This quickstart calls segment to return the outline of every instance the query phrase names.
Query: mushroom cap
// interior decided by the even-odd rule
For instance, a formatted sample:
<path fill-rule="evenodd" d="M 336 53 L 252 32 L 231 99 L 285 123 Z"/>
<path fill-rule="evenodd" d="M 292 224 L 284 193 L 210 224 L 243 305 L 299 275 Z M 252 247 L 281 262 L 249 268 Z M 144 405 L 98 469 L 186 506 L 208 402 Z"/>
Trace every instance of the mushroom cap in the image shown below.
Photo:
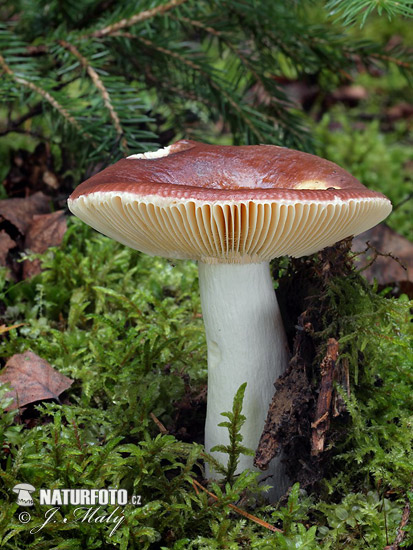
<path fill-rule="evenodd" d="M 344 238 L 361 233 L 384 219 L 391 212 L 391 203 L 383 194 L 367 189 L 354 177 L 334 163 L 306 153 L 271 145 L 245 146 L 220 146 L 182 140 L 164 149 L 123 159 L 79 185 L 68 200 L 68 206 L 75 215 L 102 233 L 147 254 L 172 258 L 195 259 L 210 263 L 238 263 L 263 262 L 284 255 L 298 257 L 311 254 Z"/>

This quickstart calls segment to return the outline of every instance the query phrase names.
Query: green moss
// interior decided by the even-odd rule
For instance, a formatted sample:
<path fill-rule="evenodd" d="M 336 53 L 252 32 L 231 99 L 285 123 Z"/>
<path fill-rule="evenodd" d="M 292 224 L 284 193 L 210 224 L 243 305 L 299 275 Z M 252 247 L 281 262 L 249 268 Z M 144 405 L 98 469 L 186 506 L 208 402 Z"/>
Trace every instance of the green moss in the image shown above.
<path fill-rule="evenodd" d="M 24 326 L 9 332 L 0 347 L 2 358 L 31 348 L 74 381 L 63 404 L 44 404 L 29 414 L 36 417 L 29 427 L 12 421 L 15 413 L 5 412 L 0 421 L 3 448 L 0 455 L 0 489 L 3 503 L 0 512 L 0 536 L 5 549 L 46 548 L 162 549 L 257 548 L 355 549 L 381 546 L 395 538 L 411 475 L 412 451 L 412 421 L 411 386 L 413 357 L 409 302 L 405 299 L 390 299 L 377 294 L 354 272 L 329 280 L 322 310 L 329 311 L 318 334 L 321 355 L 328 336 L 340 337 L 341 361 L 348 361 L 352 384 L 351 396 L 345 397 L 349 420 L 337 440 L 328 474 L 319 494 L 308 495 L 295 484 L 285 505 L 263 506 L 250 490 L 256 488 L 255 473 L 246 472 L 225 485 L 214 483 L 208 489 L 219 496 L 218 503 L 192 484 L 193 479 L 202 480 L 204 452 L 200 444 L 181 441 L 172 435 L 160 435 L 149 413 L 153 413 L 171 432 L 177 429 L 178 415 L 193 413 L 193 421 L 198 427 L 197 441 L 202 441 L 202 410 L 179 412 L 174 403 L 183 403 L 188 396 L 200 395 L 206 380 L 206 353 L 199 298 L 196 267 L 192 262 L 172 262 L 146 256 L 125 248 L 85 227 L 79 220 L 71 219 L 62 247 L 45 253 L 43 261 L 44 272 L 32 280 L 13 285 L 3 278 L 0 287 L 5 306 L 4 319 L 7 324 L 25 322 Z M 112 536 L 107 525 L 73 521 L 73 506 L 62 507 L 56 520 L 34 536 L 28 528 L 40 525 L 45 509 L 36 503 L 29 526 L 18 521 L 20 511 L 11 488 L 18 482 L 28 482 L 39 488 L 126 488 L 130 494 L 141 494 L 142 505 L 125 507 L 125 521 Z M 238 506 L 283 529 L 285 533 L 274 533 L 234 512 L 228 505 L 242 498 Z M 292 263 L 283 262 L 283 277 L 291 277 Z M 229 414 L 229 429 L 237 433 Z M 316 259 L 306 264 L 318 266 Z"/>
<path fill-rule="evenodd" d="M 411 239 L 411 221 L 413 217 L 413 200 L 406 200 L 412 190 L 412 183 L 407 164 L 413 161 L 413 155 L 411 146 L 404 136 L 406 129 L 399 124 L 399 135 L 382 133 L 377 119 L 360 127 L 360 123 L 355 129 L 355 118 L 351 118 L 338 106 L 332 113 L 324 116 L 320 124 L 315 127 L 315 134 L 317 141 L 317 154 L 334 162 L 346 169 L 362 182 L 365 186 L 383 193 L 388 196 L 396 208 L 389 216 L 386 221 L 392 228 L 406 237 Z"/>

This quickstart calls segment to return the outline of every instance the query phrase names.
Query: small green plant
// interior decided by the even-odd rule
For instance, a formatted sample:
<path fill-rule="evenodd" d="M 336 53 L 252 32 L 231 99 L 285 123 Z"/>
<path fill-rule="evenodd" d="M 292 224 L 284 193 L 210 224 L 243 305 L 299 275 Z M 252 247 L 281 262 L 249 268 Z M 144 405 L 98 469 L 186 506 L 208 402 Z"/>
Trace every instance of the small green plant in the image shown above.
<path fill-rule="evenodd" d="M 228 455 L 228 461 L 226 467 L 221 465 L 215 466 L 219 473 L 223 475 L 226 483 L 233 484 L 235 474 L 239 460 L 241 454 L 253 456 L 255 452 L 242 445 L 243 438 L 240 432 L 241 428 L 244 423 L 246 418 L 242 413 L 242 407 L 245 391 L 247 384 L 243 383 L 238 389 L 234 397 L 232 411 L 220 413 L 221 415 L 228 418 L 228 420 L 217 425 L 228 429 L 229 441 L 229 445 L 219 445 L 215 446 L 210 450 L 213 452 L 221 452 Z"/>
<path fill-rule="evenodd" d="M 347 548 L 349 544 L 351 548 L 363 550 L 370 547 L 381 548 L 391 543 L 396 537 L 397 531 L 401 518 L 401 502 L 382 497 L 375 491 L 370 491 L 366 494 L 358 493 L 350 493 L 343 498 L 341 502 L 333 505 L 319 502 L 317 509 L 325 514 L 327 524 L 319 527 L 319 532 L 325 543 L 327 548 Z"/>

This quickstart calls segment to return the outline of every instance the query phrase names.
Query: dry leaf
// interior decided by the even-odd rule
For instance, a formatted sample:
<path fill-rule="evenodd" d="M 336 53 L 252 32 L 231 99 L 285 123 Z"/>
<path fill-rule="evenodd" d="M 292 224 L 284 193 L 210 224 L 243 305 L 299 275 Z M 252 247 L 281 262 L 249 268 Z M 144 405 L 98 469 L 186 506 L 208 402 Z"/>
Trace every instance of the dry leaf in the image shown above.
<path fill-rule="evenodd" d="M 60 245 L 67 228 L 66 218 L 63 209 L 50 214 L 38 215 L 34 216 L 31 224 L 27 231 L 25 242 L 25 248 L 35 253 L 43 253 L 50 247 Z M 40 261 L 36 259 L 32 261 L 26 259 L 23 264 L 23 278 L 29 278 L 41 272 Z"/>
<path fill-rule="evenodd" d="M 18 229 L 20 233 L 24 235 L 32 222 L 33 215 L 49 213 L 50 209 L 50 198 L 41 192 L 38 192 L 26 198 L 17 198 L 0 200 L 0 216 L 12 224 Z"/>
<path fill-rule="evenodd" d="M 16 242 L 10 238 L 10 237 L 4 230 L 0 230 L 0 265 L 5 266 L 6 266 L 6 260 L 9 250 L 17 246 Z"/>
<path fill-rule="evenodd" d="M 13 389 L 6 393 L 6 397 L 13 397 L 14 401 L 7 409 L 15 409 L 36 401 L 48 399 L 54 399 L 58 400 L 58 396 L 64 391 L 70 387 L 73 381 L 69 378 L 56 371 L 49 363 L 31 351 L 27 351 L 22 354 L 13 355 L 7 362 L 2 374 L 0 376 L 0 383 L 8 383 Z"/>

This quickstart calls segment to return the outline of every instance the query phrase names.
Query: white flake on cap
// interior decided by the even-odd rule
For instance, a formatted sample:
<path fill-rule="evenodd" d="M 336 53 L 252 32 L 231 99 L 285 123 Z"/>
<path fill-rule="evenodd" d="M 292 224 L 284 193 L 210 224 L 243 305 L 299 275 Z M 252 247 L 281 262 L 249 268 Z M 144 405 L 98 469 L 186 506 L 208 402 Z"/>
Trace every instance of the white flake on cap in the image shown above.
<path fill-rule="evenodd" d="M 136 154 L 125 157 L 128 159 L 143 159 L 148 160 L 160 158 L 168 156 L 170 154 L 170 150 L 171 146 L 168 146 L 164 148 L 161 148 L 155 151 L 151 151 L 143 153 Z"/>

